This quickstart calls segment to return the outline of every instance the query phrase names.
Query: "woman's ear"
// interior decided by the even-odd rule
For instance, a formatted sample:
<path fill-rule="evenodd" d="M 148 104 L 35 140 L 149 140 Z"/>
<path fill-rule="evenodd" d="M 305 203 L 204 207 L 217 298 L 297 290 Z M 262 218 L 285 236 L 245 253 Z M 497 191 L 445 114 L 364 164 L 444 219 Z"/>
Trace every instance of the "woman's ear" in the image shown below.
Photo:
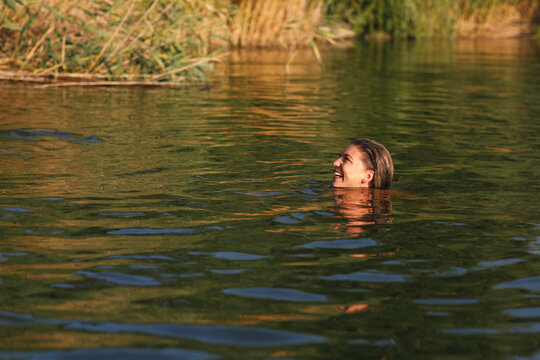
<path fill-rule="evenodd" d="M 374 178 L 374 171 L 372 170 L 367 170 L 364 176 L 365 178 L 365 183 L 370 183 Z"/>

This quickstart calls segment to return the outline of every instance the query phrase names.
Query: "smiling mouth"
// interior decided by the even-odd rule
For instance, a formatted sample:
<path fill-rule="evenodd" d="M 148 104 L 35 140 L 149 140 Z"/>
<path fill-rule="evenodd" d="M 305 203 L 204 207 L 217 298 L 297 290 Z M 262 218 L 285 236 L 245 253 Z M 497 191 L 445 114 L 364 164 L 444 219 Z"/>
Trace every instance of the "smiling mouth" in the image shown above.
<path fill-rule="evenodd" d="M 336 171 L 334 171 L 334 177 L 342 178 L 344 177 L 343 174 L 340 173 Z"/>

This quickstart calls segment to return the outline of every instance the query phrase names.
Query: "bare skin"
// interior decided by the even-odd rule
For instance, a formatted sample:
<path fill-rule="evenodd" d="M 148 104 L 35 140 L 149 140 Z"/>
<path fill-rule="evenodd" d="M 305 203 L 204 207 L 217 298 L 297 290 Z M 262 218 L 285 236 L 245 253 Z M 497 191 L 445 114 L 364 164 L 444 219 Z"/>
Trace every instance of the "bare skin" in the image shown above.
<path fill-rule="evenodd" d="M 374 171 L 366 168 L 363 159 L 367 155 L 355 145 L 351 144 L 343 151 L 340 157 L 333 162 L 334 170 L 334 174 L 332 186 L 335 187 L 349 187 L 353 188 L 358 187 L 369 187 L 374 177 Z"/>

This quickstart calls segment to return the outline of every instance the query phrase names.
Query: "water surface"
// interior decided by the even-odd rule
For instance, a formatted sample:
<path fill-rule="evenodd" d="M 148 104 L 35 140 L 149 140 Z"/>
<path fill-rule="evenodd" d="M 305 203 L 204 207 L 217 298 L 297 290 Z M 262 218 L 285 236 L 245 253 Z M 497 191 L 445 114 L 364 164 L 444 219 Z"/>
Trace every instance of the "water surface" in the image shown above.
<path fill-rule="evenodd" d="M 216 86 L 179 89 L 105 88 L 44 89 L 4 83 L 0 93 L 0 358 L 33 359 L 65 358 L 292 359 L 377 358 L 537 358 L 540 353 L 540 218 L 538 213 L 540 110 L 540 53 L 537 41 L 514 41 L 370 43 L 325 51 L 322 65 L 307 51 L 287 65 L 289 53 L 269 52 L 235 54 L 216 70 Z M 393 155 L 396 173 L 391 191 L 329 189 L 333 171 L 331 163 L 353 137 L 371 137 L 385 144 Z"/>

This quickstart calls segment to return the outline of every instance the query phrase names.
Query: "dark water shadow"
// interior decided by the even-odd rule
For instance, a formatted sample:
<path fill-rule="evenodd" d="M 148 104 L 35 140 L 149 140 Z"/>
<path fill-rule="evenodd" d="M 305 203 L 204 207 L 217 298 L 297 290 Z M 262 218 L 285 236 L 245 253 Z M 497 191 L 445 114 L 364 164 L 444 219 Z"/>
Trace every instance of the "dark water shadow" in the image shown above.
<path fill-rule="evenodd" d="M 0 326 L 49 324 L 54 325 L 63 325 L 65 329 L 101 333 L 134 333 L 192 340 L 196 340 L 205 343 L 259 347 L 270 346 L 279 346 L 298 345 L 312 343 L 321 343 L 326 341 L 325 337 L 294 332 L 257 327 L 215 325 L 150 323 L 142 324 L 137 324 L 110 322 L 67 320 L 39 318 L 30 315 L 0 311 L 0 316 L 8 319 L 0 319 Z"/>

